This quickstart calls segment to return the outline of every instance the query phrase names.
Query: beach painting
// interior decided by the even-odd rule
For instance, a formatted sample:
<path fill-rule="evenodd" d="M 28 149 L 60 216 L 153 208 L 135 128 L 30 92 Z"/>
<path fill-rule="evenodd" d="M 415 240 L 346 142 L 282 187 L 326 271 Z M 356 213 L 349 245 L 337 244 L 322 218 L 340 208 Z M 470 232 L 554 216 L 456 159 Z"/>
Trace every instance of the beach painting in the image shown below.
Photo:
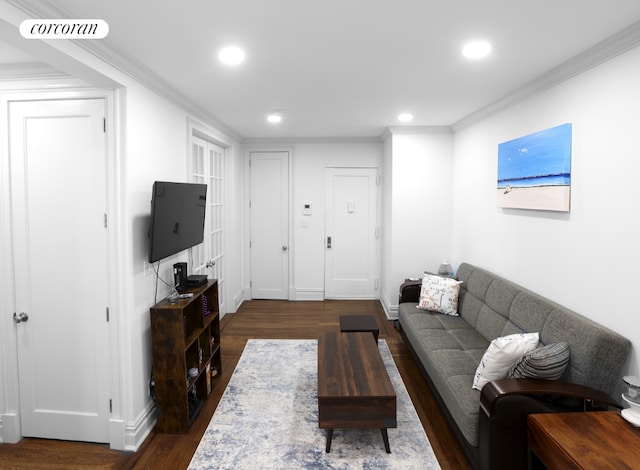
<path fill-rule="evenodd" d="M 571 162 L 572 124 L 564 124 L 509 141 L 498 144 L 498 168 L 497 191 L 498 207 L 568 212 L 570 208 Z"/>

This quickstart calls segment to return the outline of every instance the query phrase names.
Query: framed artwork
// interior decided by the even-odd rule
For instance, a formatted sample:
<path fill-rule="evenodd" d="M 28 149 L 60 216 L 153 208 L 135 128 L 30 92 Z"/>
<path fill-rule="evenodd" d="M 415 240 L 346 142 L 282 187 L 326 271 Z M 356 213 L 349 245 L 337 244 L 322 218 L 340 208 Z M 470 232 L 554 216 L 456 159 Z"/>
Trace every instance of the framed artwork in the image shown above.
<path fill-rule="evenodd" d="M 569 212 L 570 208 L 571 164 L 572 124 L 564 124 L 499 144 L 498 149 L 497 201 L 498 207 Z"/>

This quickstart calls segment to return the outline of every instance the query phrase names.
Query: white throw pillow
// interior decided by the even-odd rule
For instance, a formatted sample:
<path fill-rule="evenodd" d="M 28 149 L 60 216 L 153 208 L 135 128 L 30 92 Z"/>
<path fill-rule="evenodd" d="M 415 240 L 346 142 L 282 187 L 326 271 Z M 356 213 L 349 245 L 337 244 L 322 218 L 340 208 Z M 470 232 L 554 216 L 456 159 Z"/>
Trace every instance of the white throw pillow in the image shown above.
<path fill-rule="evenodd" d="M 484 354 L 476 371 L 473 383 L 473 388 L 479 390 L 488 382 L 499 379 L 506 378 L 513 365 L 525 354 L 535 349 L 539 342 L 539 333 L 530 333 L 514 334 L 497 338 L 493 340 Z"/>
<path fill-rule="evenodd" d="M 419 301 L 418 308 L 425 310 L 434 311 L 449 315 L 457 316 L 458 297 L 459 293 L 459 287 L 462 282 L 454 279 L 435 275 L 425 274 L 422 283 Z"/>

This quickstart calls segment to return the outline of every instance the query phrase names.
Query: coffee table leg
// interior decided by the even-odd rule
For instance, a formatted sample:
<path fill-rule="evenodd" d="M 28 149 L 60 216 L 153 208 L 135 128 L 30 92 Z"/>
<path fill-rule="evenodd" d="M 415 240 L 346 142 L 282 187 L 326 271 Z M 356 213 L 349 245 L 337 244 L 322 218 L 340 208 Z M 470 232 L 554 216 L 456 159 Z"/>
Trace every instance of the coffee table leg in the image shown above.
<path fill-rule="evenodd" d="M 387 429 L 385 428 L 381 428 L 381 431 L 384 444 L 386 452 L 391 454 L 389 442 Z"/>
<path fill-rule="evenodd" d="M 326 453 L 329 453 L 330 451 L 333 433 L 333 428 L 329 428 L 331 429 L 327 429 L 326 442 Z"/>

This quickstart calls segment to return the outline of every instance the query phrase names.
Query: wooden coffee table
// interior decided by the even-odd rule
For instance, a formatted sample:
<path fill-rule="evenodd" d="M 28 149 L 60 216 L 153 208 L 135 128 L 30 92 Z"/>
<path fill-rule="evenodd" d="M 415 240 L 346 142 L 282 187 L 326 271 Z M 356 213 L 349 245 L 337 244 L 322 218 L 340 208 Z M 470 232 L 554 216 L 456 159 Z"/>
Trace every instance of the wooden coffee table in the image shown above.
<path fill-rule="evenodd" d="M 333 430 L 337 428 L 349 429 L 368 428 L 380 428 L 386 452 L 390 453 L 387 429 L 397 427 L 396 414 L 396 395 L 372 334 L 367 332 L 354 332 L 352 333 L 320 333 L 318 341 L 318 394 L 319 428 L 327 429 L 326 444 L 326 453 L 330 452 Z"/>

